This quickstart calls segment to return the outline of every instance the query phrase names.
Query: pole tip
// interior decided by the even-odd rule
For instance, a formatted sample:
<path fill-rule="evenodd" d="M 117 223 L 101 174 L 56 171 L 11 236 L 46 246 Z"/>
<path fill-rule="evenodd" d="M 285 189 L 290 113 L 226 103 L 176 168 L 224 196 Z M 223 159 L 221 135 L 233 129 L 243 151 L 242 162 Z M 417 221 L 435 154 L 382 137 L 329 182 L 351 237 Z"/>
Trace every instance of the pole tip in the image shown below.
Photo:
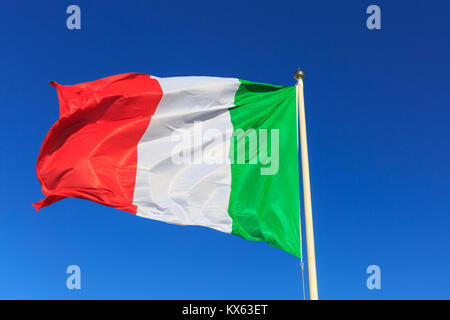
<path fill-rule="evenodd" d="M 298 81 L 300 79 L 304 80 L 303 79 L 305 78 L 305 74 L 299 67 L 296 72 L 294 74 L 294 78 Z"/>

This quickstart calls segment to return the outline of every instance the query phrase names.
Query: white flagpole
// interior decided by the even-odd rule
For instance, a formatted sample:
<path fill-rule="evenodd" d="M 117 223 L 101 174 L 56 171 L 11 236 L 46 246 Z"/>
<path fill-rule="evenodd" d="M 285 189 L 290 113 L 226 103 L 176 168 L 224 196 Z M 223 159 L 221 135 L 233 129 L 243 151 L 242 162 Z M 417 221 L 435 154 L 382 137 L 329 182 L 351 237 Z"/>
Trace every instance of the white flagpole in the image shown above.
<path fill-rule="evenodd" d="M 305 234 L 306 238 L 308 274 L 309 296 L 309 300 L 318 300 L 317 280 L 314 241 L 312 210 L 311 200 L 309 167 L 306 130 L 305 111 L 303 89 L 303 81 L 305 74 L 299 69 L 294 73 L 294 77 L 297 81 L 296 89 L 297 91 L 297 98 L 299 121 L 300 141 L 302 168 L 304 203 Z"/>

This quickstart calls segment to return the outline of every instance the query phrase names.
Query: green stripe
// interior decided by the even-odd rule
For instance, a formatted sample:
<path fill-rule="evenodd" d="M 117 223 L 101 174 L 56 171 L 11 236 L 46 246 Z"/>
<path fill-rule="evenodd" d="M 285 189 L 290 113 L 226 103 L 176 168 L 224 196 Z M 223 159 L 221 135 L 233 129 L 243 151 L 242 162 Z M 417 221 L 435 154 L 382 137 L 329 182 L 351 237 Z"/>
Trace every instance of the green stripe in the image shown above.
<path fill-rule="evenodd" d="M 240 80 L 241 84 L 235 96 L 235 107 L 230 109 L 231 120 L 234 130 L 229 157 L 232 162 L 231 167 L 231 192 L 228 212 L 233 221 L 232 228 L 232 233 L 249 240 L 266 241 L 270 245 L 281 249 L 300 258 L 301 252 L 299 225 L 299 166 L 298 162 L 296 96 L 295 87 L 287 87 L 256 83 Z M 248 142 L 256 136 L 259 137 L 267 131 L 267 138 L 257 142 L 257 148 L 253 149 Z M 277 167 L 275 152 L 276 146 L 276 135 L 271 129 L 279 129 L 279 159 Z M 239 154 L 243 154 L 242 146 L 245 146 L 245 160 L 239 162 Z M 267 154 L 263 147 L 264 141 L 267 141 Z M 267 162 L 268 157 L 272 157 L 271 162 Z"/>

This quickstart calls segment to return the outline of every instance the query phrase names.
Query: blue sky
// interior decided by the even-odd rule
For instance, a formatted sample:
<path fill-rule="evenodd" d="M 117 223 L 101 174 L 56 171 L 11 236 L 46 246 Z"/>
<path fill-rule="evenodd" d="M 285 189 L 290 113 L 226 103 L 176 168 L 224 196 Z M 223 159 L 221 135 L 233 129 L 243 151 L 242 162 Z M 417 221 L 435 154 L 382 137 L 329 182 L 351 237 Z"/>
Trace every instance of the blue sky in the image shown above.
<path fill-rule="evenodd" d="M 3 124 L 0 128 L 2 140 L 1 179 L 2 208 L 0 218 L 0 298 L 87 299 L 301 299 L 301 283 L 299 263 L 295 257 L 260 242 L 253 242 L 205 228 L 176 226 L 141 218 L 85 200 L 66 199 L 36 213 L 31 204 L 43 197 L 35 172 L 36 161 L 44 136 L 58 117 L 58 103 L 55 90 L 47 82 L 53 80 L 65 84 L 84 82 L 123 72 L 140 72 L 163 76 L 190 75 L 224 76 L 283 85 L 294 85 L 293 73 L 299 65 L 306 72 L 305 93 L 313 210 L 315 230 L 319 297 L 325 299 L 450 299 L 450 233 L 450 179 L 449 118 L 450 50 L 448 17 L 449 1 L 418 2 L 404 1 L 215 1 L 80 1 L 4 2 L 0 11 L 1 62 L 0 97 Z M 80 265 L 82 286 L 80 291 L 66 289 L 66 267 L 72 264 Z M 82 30 L 67 30 L 65 9 L 71 4 L 80 5 Z M 373 3 L 381 7 L 381 30 L 367 30 L 365 9 Z M 373 263 L 381 267 L 381 290 L 368 290 L 366 286 L 366 268 Z"/>

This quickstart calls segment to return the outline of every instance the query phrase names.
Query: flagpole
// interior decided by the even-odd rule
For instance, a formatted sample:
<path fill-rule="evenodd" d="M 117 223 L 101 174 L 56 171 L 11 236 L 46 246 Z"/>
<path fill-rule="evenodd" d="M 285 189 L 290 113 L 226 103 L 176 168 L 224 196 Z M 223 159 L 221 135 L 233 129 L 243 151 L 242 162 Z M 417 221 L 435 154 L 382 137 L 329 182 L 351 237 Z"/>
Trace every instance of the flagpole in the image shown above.
<path fill-rule="evenodd" d="M 304 101 L 303 88 L 303 79 L 305 78 L 305 74 L 299 69 L 294 73 L 294 77 L 297 81 L 296 89 L 297 93 L 298 114 L 299 118 L 300 141 L 302 168 L 304 203 L 305 234 L 306 238 L 308 274 L 309 294 L 309 300 L 318 300 L 317 278 L 316 271 L 313 225 L 311 199 L 309 166 L 307 145 L 306 126 Z"/>

